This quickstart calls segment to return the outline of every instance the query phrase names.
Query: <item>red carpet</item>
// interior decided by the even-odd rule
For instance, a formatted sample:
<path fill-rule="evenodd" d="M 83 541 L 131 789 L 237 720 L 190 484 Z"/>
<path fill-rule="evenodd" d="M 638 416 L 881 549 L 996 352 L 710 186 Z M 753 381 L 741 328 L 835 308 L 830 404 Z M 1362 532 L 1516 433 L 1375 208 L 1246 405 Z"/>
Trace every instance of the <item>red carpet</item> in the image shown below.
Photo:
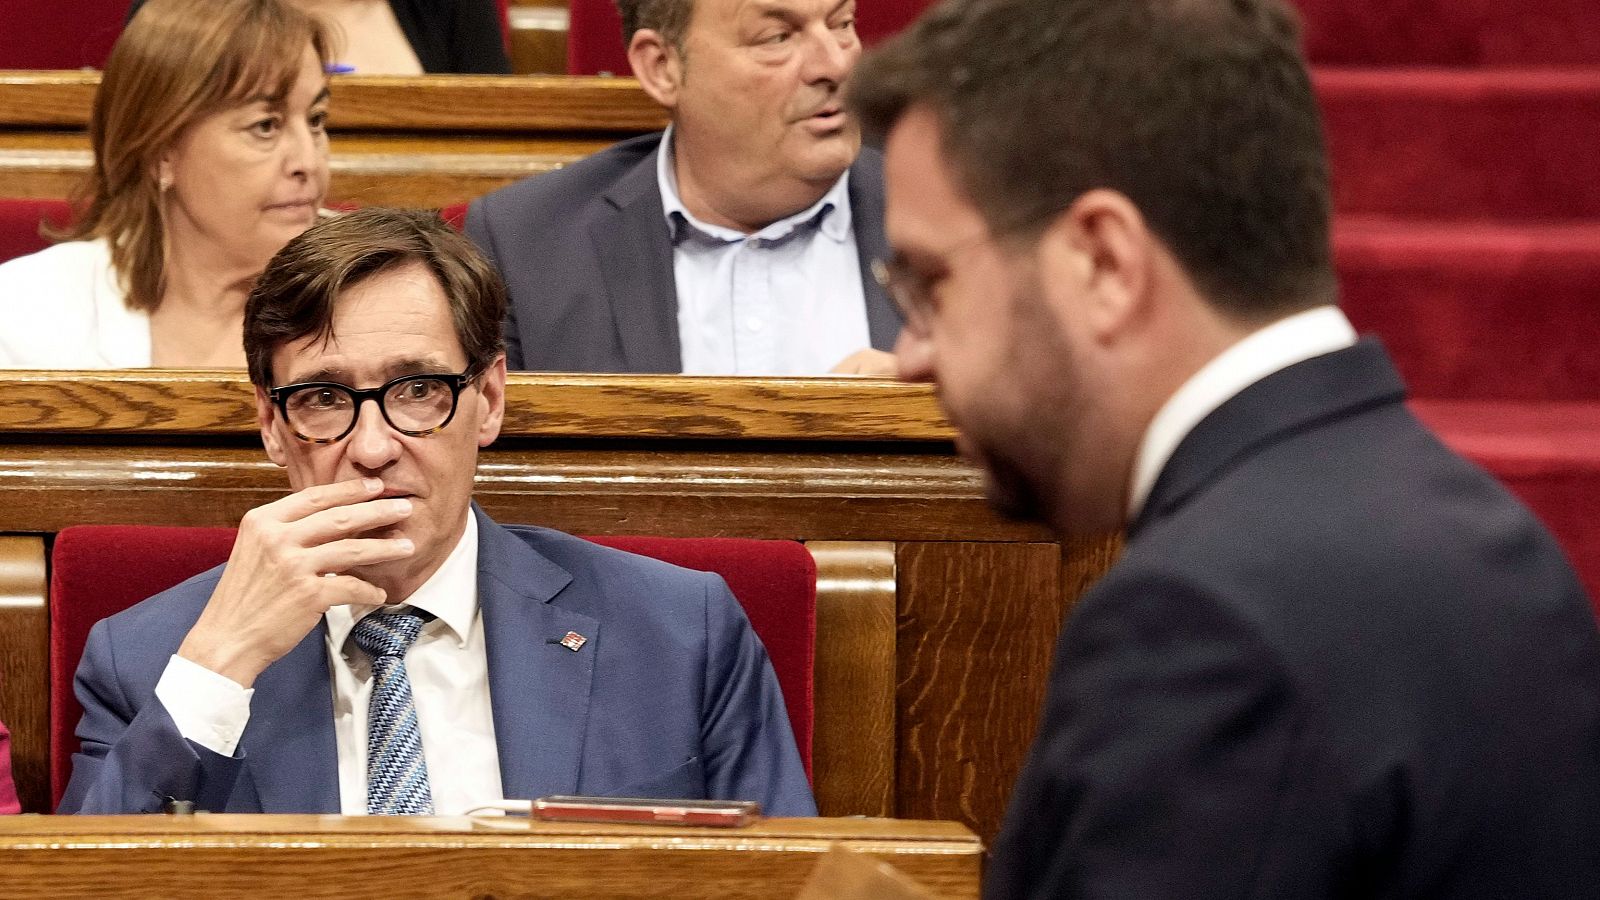
<path fill-rule="evenodd" d="M 1500 0 L 1292 0 L 1302 13 L 1308 55 L 1318 63 L 1399 66 L 1499 66 L 1600 64 L 1600 36 L 1594 0 L 1536 0 L 1527 4 Z"/>
<path fill-rule="evenodd" d="M 1600 140 L 1600 69 L 1575 70 L 1469 70 L 1317 69 L 1314 79 L 1325 118 L 1337 212 L 1417 217 L 1523 219 L 1600 217 L 1600 178 L 1595 177 Z"/>
<path fill-rule="evenodd" d="M 1305 16 L 1307 52 L 1318 66 L 1314 77 L 1326 124 L 1337 213 L 1335 237 L 1344 307 L 1359 329 L 1383 338 L 1412 389 L 1414 409 L 1451 445 L 1495 474 L 1542 518 L 1568 552 L 1600 613 L 1600 176 L 1600 6 L 1592 0 L 1538 0 L 1524 5 L 1495 0 L 1295 0 Z"/>

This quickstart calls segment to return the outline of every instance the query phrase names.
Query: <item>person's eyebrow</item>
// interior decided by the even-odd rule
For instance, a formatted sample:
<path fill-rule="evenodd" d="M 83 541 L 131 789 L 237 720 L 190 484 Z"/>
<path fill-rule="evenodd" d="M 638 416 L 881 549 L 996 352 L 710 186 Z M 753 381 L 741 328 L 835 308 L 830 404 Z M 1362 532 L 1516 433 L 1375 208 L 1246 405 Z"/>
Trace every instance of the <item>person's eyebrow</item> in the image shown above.
<path fill-rule="evenodd" d="M 325 85 L 319 93 L 312 100 L 310 105 L 316 105 L 316 104 L 328 101 L 331 97 L 330 88 Z"/>
<path fill-rule="evenodd" d="M 291 384 L 298 384 L 312 382 L 330 382 L 342 384 L 346 384 L 347 371 L 337 367 L 330 367 L 312 371 L 289 382 Z"/>

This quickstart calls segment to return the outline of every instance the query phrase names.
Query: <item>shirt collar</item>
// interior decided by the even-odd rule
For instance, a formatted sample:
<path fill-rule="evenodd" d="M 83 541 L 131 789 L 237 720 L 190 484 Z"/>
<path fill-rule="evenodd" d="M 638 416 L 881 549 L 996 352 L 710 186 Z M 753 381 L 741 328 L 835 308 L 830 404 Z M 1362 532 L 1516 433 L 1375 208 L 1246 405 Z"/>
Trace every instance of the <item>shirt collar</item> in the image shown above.
<path fill-rule="evenodd" d="M 703 222 L 692 215 L 683 204 L 679 195 L 674 166 L 674 126 L 668 125 L 659 146 L 656 163 L 658 184 L 664 213 L 674 243 L 681 241 L 689 229 L 711 240 L 732 243 L 754 238 L 774 242 L 803 227 L 813 226 L 830 239 L 842 243 L 849 238 L 852 224 L 852 215 L 848 191 L 849 169 L 845 171 L 823 197 L 806 209 L 772 223 L 751 235 L 732 229 Z"/>
<path fill-rule="evenodd" d="M 476 516 L 469 510 L 462 536 L 442 565 L 405 601 L 404 605 L 430 614 L 448 627 L 461 647 L 465 646 L 478 610 L 476 579 L 478 549 Z M 362 605 L 342 605 L 329 608 L 325 614 L 330 642 L 335 649 L 341 652 L 356 623 L 381 607 Z"/>
<path fill-rule="evenodd" d="M 1136 519 L 1163 469 L 1184 438 L 1211 413 L 1255 382 L 1294 364 L 1353 345 L 1357 335 L 1348 320 L 1336 306 L 1328 305 L 1294 314 L 1255 331 L 1225 350 L 1192 375 L 1162 406 L 1145 431 L 1135 459 L 1129 506 L 1129 521 Z"/>

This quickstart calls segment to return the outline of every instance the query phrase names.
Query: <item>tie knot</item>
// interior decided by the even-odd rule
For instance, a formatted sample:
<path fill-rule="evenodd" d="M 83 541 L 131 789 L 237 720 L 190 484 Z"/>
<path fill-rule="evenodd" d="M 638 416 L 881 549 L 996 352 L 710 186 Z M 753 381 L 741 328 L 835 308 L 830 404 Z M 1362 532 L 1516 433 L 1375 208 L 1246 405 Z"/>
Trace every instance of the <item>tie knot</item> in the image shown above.
<path fill-rule="evenodd" d="M 356 644 L 374 660 L 384 657 L 403 657 L 407 649 L 417 639 L 424 619 L 416 613 L 404 612 L 376 611 L 362 618 L 352 630 L 351 635 Z"/>

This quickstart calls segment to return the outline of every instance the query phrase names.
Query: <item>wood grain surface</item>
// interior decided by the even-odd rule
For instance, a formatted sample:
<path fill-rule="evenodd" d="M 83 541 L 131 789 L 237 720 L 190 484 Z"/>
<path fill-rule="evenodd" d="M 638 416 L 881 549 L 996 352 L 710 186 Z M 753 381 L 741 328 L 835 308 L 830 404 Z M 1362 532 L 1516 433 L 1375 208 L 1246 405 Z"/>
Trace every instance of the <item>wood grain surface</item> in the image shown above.
<path fill-rule="evenodd" d="M 896 609 L 895 546 L 890 542 L 813 541 L 807 545 L 817 564 L 816 650 L 813 770 L 829 774 L 814 785 L 819 810 L 825 815 L 894 816 L 895 765 Z"/>
<path fill-rule="evenodd" d="M 326 202 L 335 205 L 380 205 L 434 208 L 465 202 L 520 179 L 550 172 L 610 145 L 612 139 L 575 139 L 562 136 L 488 137 L 449 135 L 346 134 L 331 141 L 330 169 L 332 175 Z M 82 132 L 0 132 L 0 191 L 6 198 L 65 199 L 71 197 L 93 164 L 87 135 Z"/>
<path fill-rule="evenodd" d="M 822 855 L 835 845 L 887 860 L 943 898 L 976 898 L 981 846 L 972 834 L 950 823 L 852 819 L 777 819 L 728 830 L 554 825 L 516 820 L 377 817 L 203 815 L 187 817 L 23 817 L 0 821 L 0 896 L 11 898 L 80 897 L 244 898 L 249 897 L 423 897 L 762 898 L 795 896 Z"/>
<path fill-rule="evenodd" d="M 629 77 L 428 75 L 415 77 L 385 76 L 337 76 L 331 81 L 330 127 L 333 131 L 458 132 L 566 132 L 621 135 L 657 130 L 667 123 L 666 113 Z M 0 71 L 0 126 L 83 130 L 86 126 L 101 75 L 92 71 Z"/>
<path fill-rule="evenodd" d="M 899 545 L 896 577 L 900 592 L 899 635 L 899 730 L 897 815 L 917 819 L 928 809 L 973 825 L 986 842 L 995 835 L 1013 783 L 1034 733 L 1054 643 L 1068 599 L 1062 589 L 1059 545 L 1034 543 L 914 542 Z"/>
<path fill-rule="evenodd" d="M 44 810 L 48 808 L 48 683 L 45 676 L 48 664 L 48 619 L 44 539 L 37 536 L 0 535 L 0 719 L 12 732 L 11 759 L 19 797 L 24 810 Z"/>
<path fill-rule="evenodd" d="M 742 378 L 675 376 L 514 374 L 508 378 L 504 437 L 639 438 L 838 441 L 949 442 L 954 436 L 928 387 L 867 378 Z M 0 370 L 0 432 L 53 434 L 74 433 L 161 435 L 216 434 L 250 435 L 255 433 L 254 389 L 238 370 L 136 370 L 80 372 Z"/>

